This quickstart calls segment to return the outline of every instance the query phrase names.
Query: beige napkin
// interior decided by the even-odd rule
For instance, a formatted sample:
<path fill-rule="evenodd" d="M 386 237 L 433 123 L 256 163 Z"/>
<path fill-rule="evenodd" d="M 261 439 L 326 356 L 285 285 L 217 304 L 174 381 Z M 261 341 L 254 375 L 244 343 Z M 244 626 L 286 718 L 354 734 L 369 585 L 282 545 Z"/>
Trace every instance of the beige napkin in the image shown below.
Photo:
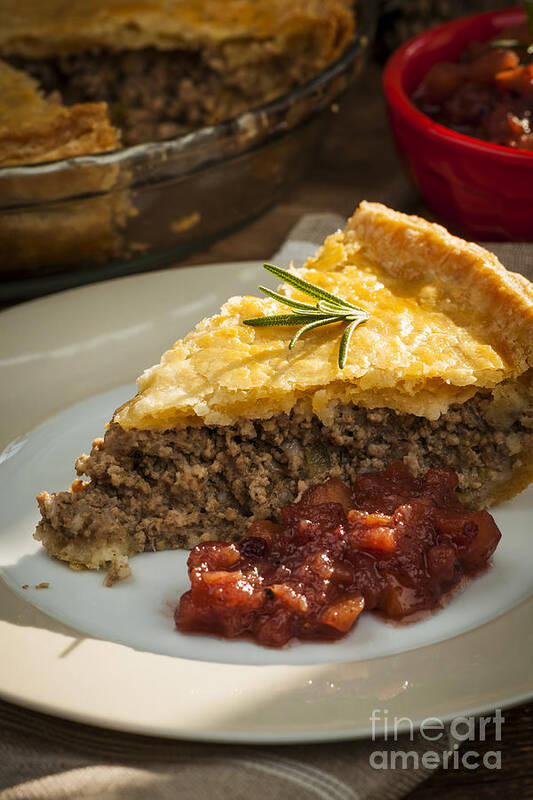
<path fill-rule="evenodd" d="M 386 745 L 380 740 L 313 745 L 246 747 L 242 746 L 199 744 L 117 733 L 62 721 L 0 702 L 0 800 L 11 800 L 140 800 L 248 800 L 253 797 L 274 800 L 390 800 L 402 797 L 431 773 L 427 769 L 376 770 L 370 766 L 369 759 L 373 751 L 393 750 L 421 754 L 427 750 L 441 752 L 454 746 L 447 737 L 437 742 L 424 741 L 417 733 L 412 741 L 408 735 Z"/>
<path fill-rule="evenodd" d="M 322 214 L 305 214 L 290 232 L 286 241 L 272 258 L 273 262 L 282 266 L 287 264 L 292 260 L 295 266 L 301 266 L 309 256 L 313 254 L 327 235 L 338 229 L 344 229 L 347 220 L 339 215 L 326 213 Z M 518 243 L 510 242 L 482 242 L 482 246 L 495 253 L 505 267 L 509 270 L 521 273 L 533 281 L 533 242 Z"/>
<path fill-rule="evenodd" d="M 124 734 L 67 722 L 0 702 L 0 800 L 97 800 L 226 800 L 248 800 L 253 797 L 275 800 L 387 800 L 404 797 L 433 771 L 425 768 L 374 769 L 371 763 L 372 752 L 391 750 L 414 754 L 411 764 L 426 751 L 442 754 L 458 746 L 449 734 L 438 741 L 427 741 L 419 735 L 402 737 L 388 743 L 379 740 L 291 746 L 243 746 L 200 744 Z M 313 214 L 303 218 L 292 231 L 288 240 L 272 260 L 281 265 L 292 261 L 300 265 L 327 234 L 344 225 L 346 220 L 331 214 Z M 500 244 L 487 246 L 494 249 L 507 267 L 533 277 L 533 245 Z"/>

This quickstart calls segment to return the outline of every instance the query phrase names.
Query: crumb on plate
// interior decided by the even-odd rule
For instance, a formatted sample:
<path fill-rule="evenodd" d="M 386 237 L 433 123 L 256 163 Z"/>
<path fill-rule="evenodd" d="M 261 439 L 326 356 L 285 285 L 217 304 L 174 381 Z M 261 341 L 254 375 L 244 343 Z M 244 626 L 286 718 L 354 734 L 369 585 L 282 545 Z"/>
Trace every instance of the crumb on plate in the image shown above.
<path fill-rule="evenodd" d="M 107 575 L 104 584 L 107 587 L 111 587 L 117 582 L 128 578 L 131 574 L 131 569 L 129 565 L 127 556 L 116 556 L 112 561 Z"/>

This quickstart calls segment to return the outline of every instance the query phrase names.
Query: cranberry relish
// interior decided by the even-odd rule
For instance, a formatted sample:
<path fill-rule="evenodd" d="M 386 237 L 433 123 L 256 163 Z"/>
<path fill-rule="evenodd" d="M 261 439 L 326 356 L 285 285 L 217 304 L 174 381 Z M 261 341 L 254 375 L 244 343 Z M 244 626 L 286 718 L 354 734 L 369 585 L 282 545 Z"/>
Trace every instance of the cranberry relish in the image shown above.
<path fill-rule="evenodd" d="M 456 131 L 490 142 L 522 149 L 533 150 L 533 63 L 528 47 L 532 45 L 532 37 L 527 24 L 505 29 L 497 38 L 485 43 L 470 42 L 458 62 L 438 62 L 431 67 L 412 97 L 419 109 L 437 122 Z M 502 41 L 506 46 L 496 46 Z"/>
<path fill-rule="evenodd" d="M 456 496 L 457 478 L 449 469 L 430 469 L 422 479 L 416 479 L 402 462 L 396 462 L 382 472 L 359 475 L 352 492 L 341 480 L 331 479 L 306 491 L 299 502 L 283 508 L 283 525 L 267 521 L 253 522 L 246 537 L 237 543 L 203 542 L 192 550 L 188 562 L 191 589 L 182 596 L 174 617 L 179 631 L 208 633 L 231 638 L 248 637 L 265 646 L 280 647 L 292 639 L 335 640 L 349 632 L 362 610 L 379 610 L 388 618 L 397 619 L 439 606 L 443 597 L 466 575 L 472 575 L 486 566 L 502 535 L 487 511 L 470 512 L 464 509 Z"/>

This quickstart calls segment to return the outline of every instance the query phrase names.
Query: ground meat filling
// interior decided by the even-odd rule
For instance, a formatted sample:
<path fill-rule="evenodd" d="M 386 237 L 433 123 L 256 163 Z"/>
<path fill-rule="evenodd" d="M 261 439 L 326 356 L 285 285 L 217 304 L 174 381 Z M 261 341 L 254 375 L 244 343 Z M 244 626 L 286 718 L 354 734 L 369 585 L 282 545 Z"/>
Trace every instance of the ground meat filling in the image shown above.
<path fill-rule="evenodd" d="M 382 408 L 372 409 L 338 404 L 332 422 L 327 426 L 302 406 L 268 420 L 243 421 L 236 426 L 191 428 L 161 432 L 126 430 L 112 424 L 103 440 L 96 440 L 90 456 L 83 455 L 75 462 L 78 474 L 89 478 L 90 482 L 75 481 L 71 492 L 38 495 L 43 518 L 35 535 L 55 555 L 93 568 L 133 552 L 191 547 L 203 540 L 238 540 L 255 519 L 276 519 L 280 509 L 291 502 L 307 487 L 332 476 L 352 483 L 359 472 L 380 471 L 395 460 L 403 460 L 416 476 L 433 467 L 445 467 L 457 472 L 461 499 L 468 508 L 483 508 L 486 491 L 507 479 L 517 459 L 523 458 L 533 446 L 533 409 L 521 413 L 502 431 L 491 425 L 485 417 L 491 397 L 478 397 L 454 407 L 435 421 Z"/>
<path fill-rule="evenodd" d="M 258 64 L 232 68 L 225 64 L 225 54 L 207 51 L 159 51 L 153 47 L 135 51 L 95 51 L 37 59 L 14 57 L 8 59 L 12 65 L 28 72 L 37 79 L 47 95 L 57 91 L 66 105 L 87 102 L 106 101 L 109 106 L 112 123 L 122 131 L 122 144 L 129 146 L 144 142 L 176 137 L 204 125 L 213 123 L 264 102 L 276 94 L 276 87 L 289 78 L 294 85 L 312 76 L 304 66 L 299 74 L 295 64 L 285 63 L 282 56 L 263 52 L 257 54 Z M 262 69 L 258 65 L 266 59 Z"/>
<path fill-rule="evenodd" d="M 205 124 L 213 115 L 217 92 L 220 88 L 220 80 L 195 52 L 158 52 L 152 48 L 141 51 L 85 53 L 42 59 L 10 59 L 13 65 L 28 72 L 39 81 L 45 93 L 59 92 L 63 102 L 68 105 L 83 102 L 107 101 L 112 123 L 122 130 L 123 145 L 133 145 L 145 141 L 158 140 L 173 137 Z"/>

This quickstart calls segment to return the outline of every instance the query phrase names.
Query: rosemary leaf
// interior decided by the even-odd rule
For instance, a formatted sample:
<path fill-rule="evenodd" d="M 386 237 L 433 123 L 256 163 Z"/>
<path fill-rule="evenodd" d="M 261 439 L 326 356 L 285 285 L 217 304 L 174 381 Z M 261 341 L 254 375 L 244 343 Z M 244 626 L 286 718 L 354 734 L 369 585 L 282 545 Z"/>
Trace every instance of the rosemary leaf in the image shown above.
<path fill-rule="evenodd" d="M 335 304 L 324 301 L 319 301 L 317 304 L 318 309 L 319 309 L 323 312 L 333 314 L 338 314 L 340 313 L 344 315 L 347 311 L 350 312 L 353 310 L 352 308 L 345 306 L 339 303 Z"/>
<path fill-rule="evenodd" d="M 316 305 L 311 305 L 311 304 L 289 298 L 279 293 L 261 285 L 258 288 L 269 297 L 291 308 L 292 308 L 304 311 L 313 311 L 316 309 Z"/>
<path fill-rule="evenodd" d="M 296 314 L 287 314 L 285 315 L 277 315 L 260 317 L 243 320 L 243 324 L 251 326 L 262 326 L 266 327 L 271 326 L 289 326 L 305 324 L 316 321 L 318 316 L 315 314 L 310 315 Z M 323 319 L 326 315 L 321 315 Z"/>
<path fill-rule="evenodd" d="M 284 282 L 310 296 L 333 303 L 337 305 L 341 302 L 351 308 L 357 308 L 347 301 L 340 301 L 336 296 L 324 289 L 308 282 L 277 266 L 265 263 L 264 268 Z"/>
<path fill-rule="evenodd" d="M 348 350 L 352 335 L 356 327 L 364 321 L 355 319 L 346 328 L 340 341 L 338 360 L 339 368 L 343 369 L 346 363 Z"/>
<path fill-rule="evenodd" d="M 318 327 L 328 325 L 334 322 L 341 322 L 344 320 L 340 317 L 336 316 L 327 318 L 326 318 L 309 323 L 301 328 L 299 330 L 293 337 L 289 343 L 288 348 L 290 350 L 292 350 L 295 344 L 302 335 L 308 331 Z"/>
<path fill-rule="evenodd" d="M 364 313 L 366 314 L 351 314 L 344 317 L 344 321 L 347 322 L 359 322 L 360 324 L 367 321 L 369 317 L 368 318 L 368 314 Z"/>

